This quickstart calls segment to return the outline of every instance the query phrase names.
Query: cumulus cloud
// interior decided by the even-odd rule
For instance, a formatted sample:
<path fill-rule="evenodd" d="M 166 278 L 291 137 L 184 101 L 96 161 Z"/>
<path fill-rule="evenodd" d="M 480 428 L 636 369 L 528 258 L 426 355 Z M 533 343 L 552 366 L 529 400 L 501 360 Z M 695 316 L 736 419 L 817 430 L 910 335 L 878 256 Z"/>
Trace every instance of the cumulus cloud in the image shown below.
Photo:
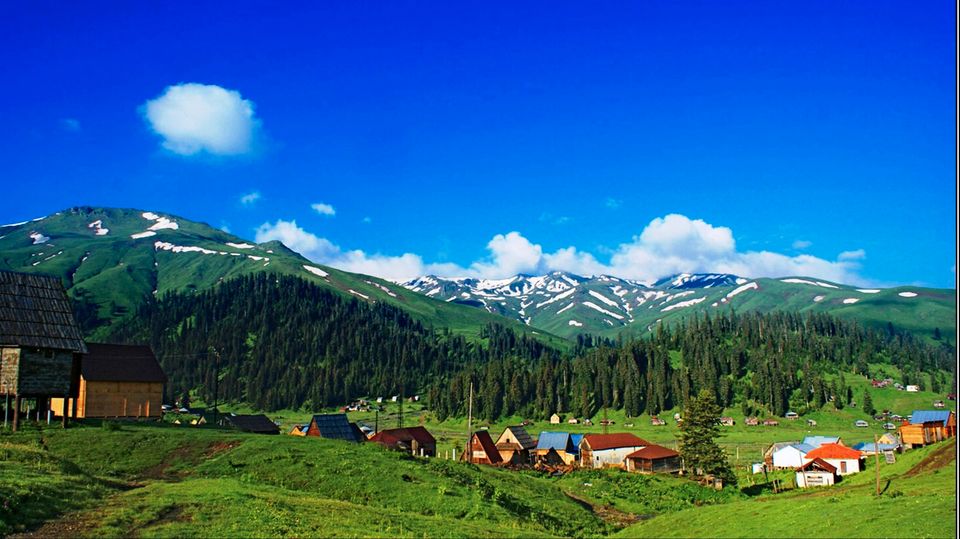
<path fill-rule="evenodd" d="M 261 195 L 259 191 L 255 191 L 242 195 L 239 202 L 243 205 L 248 206 L 253 204 L 261 198 Z"/>
<path fill-rule="evenodd" d="M 797 250 L 803 250 L 808 248 L 812 246 L 812 242 L 805 240 L 797 240 L 793 242 L 792 247 Z"/>
<path fill-rule="evenodd" d="M 349 271 L 374 275 L 393 280 L 404 280 L 427 274 L 452 277 L 505 278 L 521 273 L 540 274 L 552 271 L 565 271 L 582 275 L 607 274 L 651 283 L 663 277 L 679 273 L 730 273 L 749 278 L 768 277 L 804 276 L 857 285 L 871 285 L 859 273 L 863 251 L 848 251 L 832 261 L 805 254 L 793 256 L 767 251 L 738 251 L 731 229 L 677 214 L 651 220 L 638 235 L 614 249 L 607 262 L 600 261 L 592 254 L 570 246 L 548 252 L 516 231 L 495 235 L 487 244 L 488 255 L 466 266 L 427 263 L 418 255 L 409 252 L 398 256 L 366 253 L 360 250 L 346 250 L 297 226 L 295 221 L 278 221 L 273 224 L 266 223 L 257 230 L 257 242 L 276 239 L 314 261 Z"/>
<path fill-rule="evenodd" d="M 311 204 L 311 208 L 319 214 L 327 216 L 335 216 L 336 212 L 333 206 L 325 203 L 315 203 Z"/>
<path fill-rule="evenodd" d="M 152 130 L 163 138 L 162 146 L 175 154 L 189 156 L 204 152 L 214 155 L 226 156 L 243 154 L 250 151 L 259 125 L 259 119 L 255 118 L 253 102 L 242 98 L 239 92 L 212 85 L 193 83 L 183 83 L 167 87 L 162 95 L 145 103 L 140 110 Z"/>

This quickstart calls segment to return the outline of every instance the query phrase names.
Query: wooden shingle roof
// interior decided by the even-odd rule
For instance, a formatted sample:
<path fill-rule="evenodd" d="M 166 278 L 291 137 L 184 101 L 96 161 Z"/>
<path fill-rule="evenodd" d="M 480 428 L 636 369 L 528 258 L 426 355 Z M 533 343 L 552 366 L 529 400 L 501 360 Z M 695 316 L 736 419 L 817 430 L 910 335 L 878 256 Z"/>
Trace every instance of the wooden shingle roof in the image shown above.
<path fill-rule="evenodd" d="M 166 383 L 167 378 L 150 347 L 143 345 L 122 345 L 91 343 L 88 346 L 88 354 L 83 359 L 81 366 L 81 374 L 86 381 L 134 382 Z"/>
<path fill-rule="evenodd" d="M 72 306 L 60 281 L 56 278 L 44 275 L 0 271 L 0 345 L 56 349 L 84 353 L 88 352 L 80 330 L 73 316 Z"/>

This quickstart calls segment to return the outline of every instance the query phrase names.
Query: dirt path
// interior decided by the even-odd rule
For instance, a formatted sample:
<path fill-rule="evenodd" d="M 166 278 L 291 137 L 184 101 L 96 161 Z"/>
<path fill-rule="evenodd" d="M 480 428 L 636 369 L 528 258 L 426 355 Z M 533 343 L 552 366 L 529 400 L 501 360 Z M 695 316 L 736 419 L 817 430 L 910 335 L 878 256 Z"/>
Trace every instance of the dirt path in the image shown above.
<path fill-rule="evenodd" d="M 622 511 L 609 506 L 604 505 L 594 504 L 585 499 L 564 490 L 564 495 L 591 512 L 604 521 L 617 527 L 622 528 L 643 520 L 642 516 Z"/>
<path fill-rule="evenodd" d="M 954 437 L 945 442 L 941 443 L 940 446 L 920 462 L 904 474 L 907 477 L 911 477 L 921 473 L 931 471 L 945 467 L 954 460 L 956 453 L 956 438 Z"/>

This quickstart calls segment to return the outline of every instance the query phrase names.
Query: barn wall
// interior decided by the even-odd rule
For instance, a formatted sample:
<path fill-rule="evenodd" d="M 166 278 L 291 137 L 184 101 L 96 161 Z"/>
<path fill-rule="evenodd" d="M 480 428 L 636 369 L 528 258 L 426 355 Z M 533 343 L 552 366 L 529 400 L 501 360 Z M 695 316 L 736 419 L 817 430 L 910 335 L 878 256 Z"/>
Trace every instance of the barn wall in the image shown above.
<path fill-rule="evenodd" d="M 156 382 L 91 382 L 81 379 L 80 395 L 77 410 L 79 418 L 110 417 L 160 417 L 161 413 L 163 383 Z"/>
<path fill-rule="evenodd" d="M 24 395 L 66 395 L 70 394 L 74 357 L 73 352 L 57 350 L 21 348 L 20 351 L 17 393 Z"/>
<path fill-rule="evenodd" d="M 10 394 L 12 395 L 17 393 L 17 384 L 19 368 L 20 352 L 20 348 L 2 348 L 0 351 L 0 394 Z"/>

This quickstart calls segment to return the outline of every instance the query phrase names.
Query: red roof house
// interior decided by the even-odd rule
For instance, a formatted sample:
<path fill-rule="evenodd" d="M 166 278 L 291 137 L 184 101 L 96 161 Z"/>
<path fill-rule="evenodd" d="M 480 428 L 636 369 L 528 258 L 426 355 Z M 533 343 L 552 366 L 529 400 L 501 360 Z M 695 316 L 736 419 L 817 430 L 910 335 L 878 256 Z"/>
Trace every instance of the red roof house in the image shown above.
<path fill-rule="evenodd" d="M 838 475 L 846 475 L 860 472 L 862 454 L 858 451 L 838 443 L 826 443 L 807 453 L 804 458 L 805 464 L 817 459 L 821 459 L 836 468 Z"/>
<path fill-rule="evenodd" d="M 408 452 L 415 456 L 423 456 L 436 457 L 436 440 L 423 426 L 401 428 L 386 429 L 377 433 L 368 440 L 378 443 L 388 448 Z"/>
<path fill-rule="evenodd" d="M 681 468 L 681 462 L 679 453 L 675 451 L 655 444 L 651 444 L 626 456 L 626 465 L 628 471 L 635 471 L 643 473 L 672 473 L 679 472 Z"/>
<path fill-rule="evenodd" d="M 464 453 L 465 459 L 472 463 L 494 465 L 502 463 L 502 459 L 498 450 L 489 432 L 484 430 L 475 432 L 471 437 L 469 447 Z"/>

